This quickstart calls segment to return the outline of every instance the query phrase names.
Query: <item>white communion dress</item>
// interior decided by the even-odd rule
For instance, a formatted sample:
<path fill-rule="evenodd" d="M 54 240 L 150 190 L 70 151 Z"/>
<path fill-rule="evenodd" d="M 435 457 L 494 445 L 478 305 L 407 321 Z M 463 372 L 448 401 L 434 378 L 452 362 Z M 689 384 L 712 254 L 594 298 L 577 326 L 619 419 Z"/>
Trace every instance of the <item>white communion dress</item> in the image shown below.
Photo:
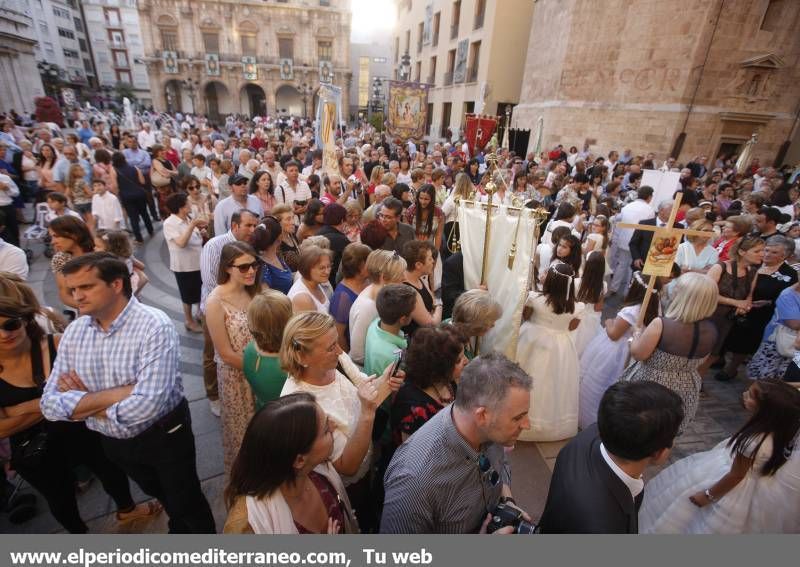
<path fill-rule="evenodd" d="M 774 475 L 766 476 L 761 474 L 762 467 L 772 454 L 772 435 L 766 437 L 755 453 L 753 465 L 742 480 L 730 492 L 700 509 L 690 502 L 689 496 L 711 487 L 730 470 L 733 459 L 727 438 L 709 451 L 692 455 L 675 463 L 661 472 L 646 486 L 643 503 L 639 516 L 640 533 L 705 534 L 772 533 L 800 533 L 800 447 L 795 439 L 794 448 L 787 460 Z M 757 443 L 750 443 L 751 453 L 757 447 Z"/>
<path fill-rule="evenodd" d="M 589 344 L 596 335 L 603 331 L 601 323 L 602 311 L 595 311 L 595 304 L 586 303 L 583 310 L 579 313 L 580 325 L 573 332 L 573 336 L 578 356 L 581 357 Z M 603 296 L 605 296 L 607 289 L 607 284 L 603 281 Z M 580 286 L 579 279 L 576 279 L 576 291 Z"/>
<path fill-rule="evenodd" d="M 578 391 L 579 361 L 569 324 L 583 308 L 583 303 L 575 303 L 575 313 L 555 314 L 542 294 L 531 292 L 526 303 L 534 309 L 531 319 L 522 324 L 518 343 L 517 358 L 521 367 L 533 378 L 532 400 L 529 415 L 532 429 L 521 432 L 520 441 L 555 441 L 569 438 L 577 434 L 578 418 Z"/>

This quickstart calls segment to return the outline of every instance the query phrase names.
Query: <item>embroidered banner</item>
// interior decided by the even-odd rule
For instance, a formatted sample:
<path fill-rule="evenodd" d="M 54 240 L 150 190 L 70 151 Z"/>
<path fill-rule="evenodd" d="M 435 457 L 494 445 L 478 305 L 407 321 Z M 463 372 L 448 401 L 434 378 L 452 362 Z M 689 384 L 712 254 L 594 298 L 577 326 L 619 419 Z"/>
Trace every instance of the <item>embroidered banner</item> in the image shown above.
<path fill-rule="evenodd" d="M 317 92 L 318 98 L 318 103 L 316 111 L 316 120 L 315 143 L 323 152 L 323 169 L 327 174 L 338 173 L 338 163 L 336 157 L 336 131 L 341 123 L 342 91 L 340 87 L 328 84 L 322 84 Z"/>
<path fill-rule="evenodd" d="M 474 157 L 479 152 L 483 150 L 493 135 L 497 127 L 498 121 L 497 117 L 477 115 L 473 114 L 466 114 L 465 127 L 465 136 L 469 151 L 470 157 Z"/>
<path fill-rule="evenodd" d="M 207 53 L 205 56 L 206 74 L 209 76 L 220 76 L 219 55 L 215 53 Z"/>
<path fill-rule="evenodd" d="M 256 58 L 253 56 L 242 56 L 242 64 L 243 76 L 245 80 L 257 80 L 258 75 L 257 73 Z"/>
<path fill-rule="evenodd" d="M 164 66 L 164 72 L 168 74 L 177 74 L 178 72 L 177 52 L 173 51 L 162 51 L 162 59 Z"/>
<path fill-rule="evenodd" d="M 429 86 L 425 84 L 394 81 L 389 81 L 389 88 L 387 130 L 391 136 L 400 138 L 405 141 L 410 138 L 422 139 L 426 134 L 426 129 L 428 109 L 428 94 Z"/>

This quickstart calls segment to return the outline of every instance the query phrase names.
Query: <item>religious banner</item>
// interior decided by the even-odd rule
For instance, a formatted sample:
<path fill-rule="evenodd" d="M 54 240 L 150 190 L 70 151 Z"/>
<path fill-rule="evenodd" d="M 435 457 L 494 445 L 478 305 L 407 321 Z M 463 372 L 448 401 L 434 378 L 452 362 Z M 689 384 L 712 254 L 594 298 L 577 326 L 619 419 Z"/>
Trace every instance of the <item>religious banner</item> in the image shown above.
<path fill-rule="evenodd" d="M 522 310 L 528 295 L 529 274 L 535 249 L 534 234 L 536 214 L 530 209 L 522 209 L 523 218 L 518 217 L 521 211 L 504 206 L 492 206 L 491 233 L 487 255 L 486 284 L 493 297 L 504 299 L 504 307 L 502 315 L 492 330 L 480 340 L 480 354 L 497 351 L 516 361 L 516 346 L 521 320 Z M 462 203 L 458 208 L 458 219 L 460 231 L 460 243 L 463 256 L 464 281 L 466 289 L 474 289 L 480 284 L 483 264 L 483 252 L 486 221 L 486 208 L 484 204 Z M 509 268 L 509 252 L 515 250 L 513 265 Z"/>
<path fill-rule="evenodd" d="M 424 45 L 428 45 L 431 43 L 432 35 L 433 6 L 434 5 L 430 1 L 425 8 L 425 14 L 423 26 L 422 43 Z"/>
<path fill-rule="evenodd" d="M 681 234 L 676 232 L 671 229 L 664 228 L 656 231 L 652 240 L 651 245 L 648 251 L 644 267 L 642 273 L 649 276 L 670 277 L 673 265 L 681 239 Z"/>
<path fill-rule="evenodd" d="M 293 70 L 293 60 L 289 58 L 283 58 L 279 60 L 280 72 L 280 78 L 285 81 L 294 79 Z"/>
<path fill-rule="evenodd" d="M 253 56 L 242 56 L 241 60 L 242 64 L 243 76 L 245 80 L 257 80 L 258 76 L 256 62 L 256 58 Z"/>
<path fill-rule="evenodd" d="M 466 114 L 465 136 L 469 151 L 470 157 L 474 157 L 478 152 L 482 151 L 490 140 L 496 129 L 498 121 L 497 117 L 474 115 L 476 114 Z"/>
<path fill-rule="evenodd" d="M 467 58 L 469 43 L 469 39 L 464 39 L 458 43 L 453 78 L 453 83 L 463 83 L 466 81 L 467 65 Z"/>
<path fill-rule="evenodd" d="M 387 130 L 390 136 L 406 140 L 410 138 L 422 139 L 426 134 L 426 130 L 428 107 L 428 92 L 429 86 L 425 84 L 394 81 L 390 81 L 389 86 Z"/>
<path fill-rule="evenodd" d="M 330 61 L 320 60 L 319 63 L 319 83 L 331 83 L 333 80 L 333 66 Z"/>
<path fill-rule="evenodd" d="M 177 52 L 173 51 L 162 51 L 162 59 L 164 67 L 164 72 L 167 74 L 177 74 L 178 72 Z"/>
<path fill-rule="evenodd" d="M 220 76 L 219 55 L 216 53 L 205 53 L 205 58 L 206 76 Z"/>
<path fill-rule="evenodd" d="M 341 88 L 330 84 L 322 84 L 317 92 L 318 102 L 316 113 L 316 120 L 315 143 L 323 152 L 323 169 L 327 174 L 338 173 L 338 163 L 336 157 L 336 130 L 341 122 L 342 92 Z"/>

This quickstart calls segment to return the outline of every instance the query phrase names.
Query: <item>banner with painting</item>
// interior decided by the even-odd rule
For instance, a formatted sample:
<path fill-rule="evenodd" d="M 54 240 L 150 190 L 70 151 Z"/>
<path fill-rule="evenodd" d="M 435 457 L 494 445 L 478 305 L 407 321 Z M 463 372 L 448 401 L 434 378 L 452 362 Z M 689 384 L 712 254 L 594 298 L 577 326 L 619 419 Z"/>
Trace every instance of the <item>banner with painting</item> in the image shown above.
<path fill-rule="evenodd" d="M 333 66 L 331 62 L 324 60 L 319 60 L 319 83 L 333 83 Z"/>
<path fill-rule="evenodd" d="M 293 72 L 293 60 L 289 58 L 283 58 L 279 60 L 280 72 L 280 79 L 286 81 L 294 79 Z"/>
<path fill-rule="evenodd" d="M 243 76 L 245 80 L 257 80 L 258 76 L 256 62 L 256 58 L 253 56 L 243 56 L 242 59 Z"/>
<path fill-rule="evenodd" d="M 431 44 L 432 32 L 433 8 L 432 1 L 425 8 L 425 16 L 423 25 L 422 44 L 427 45 Z"/>
<path fill-rule="evenodd" d="M 467 61 L 469 42 L 468 38 L 458 42 L 453 79 L 453 83 L 463 83 L 466 81 L 467 67 Z"/>
<path fill-rule="evenodd" d="M 215 53 L 206 53 L 205 56 L 206 76 L 220 76 L 219 55 Z"/>
<path fill-rule="evenodd" d="M 395 81 L 390 81 L 389 86 L 387 130 L 390 136 L 397 137 L 405 140 L 410 138 L 421 139 L 426 135 L 426 129 L 428 109 L 428 94 L 429 86 L 425 84 Z"/>
<path fill-rule="evenodd" d="M 317 93 L 318 101 L 316 112 L 316 120 L 315 143 L 323 151 L 323 169 L 327 174 L 338 173 L 338 163 L 336 157 L 336 131 L 341 123 L 342 93 L 341 88 L 330 84 L 321 84 Z"/>
<path fill-rule="evenodd" d="M 178 72 L 177 52 L 173 51 L 162 51 L 162 59 L 164 67 L 164 72 L 167 74 L 177 74 Z"/>

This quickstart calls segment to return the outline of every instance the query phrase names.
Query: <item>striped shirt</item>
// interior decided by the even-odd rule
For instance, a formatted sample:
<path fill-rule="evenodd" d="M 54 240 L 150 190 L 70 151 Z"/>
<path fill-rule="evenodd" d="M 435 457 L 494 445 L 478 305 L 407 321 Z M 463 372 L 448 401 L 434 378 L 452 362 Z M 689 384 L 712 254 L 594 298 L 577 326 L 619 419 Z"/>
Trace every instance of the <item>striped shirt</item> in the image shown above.
<path fill-rule="evenodd" d="M 41 409 L 44 416 L 51 421 L 69 421 L 76 407 L 86 392 L 74 391 L 61 392 L 58 388 L 58 379 L 61 374 L 74 370 L 91 393 L 127 385 L 135 385 L 130 396 L 106 409 L 106 418 L 88 417 L 85 422 L 89 428 L 109 437 L 124 439 L 134 437 L 144 431 L 177 406 L 184 397 L 179 366 L 179 350 L 178 335 L 173 324 L 166 314 L 159 310 L 142 304 L 134 296 L 105 332 L 91 316 L 82 316 L 68 326 L 59 345 L 59 350 L 41 399 Z"/>
<path fill-rule="evenodd" d="M 435 415 L 397 449 L 387 470 L 384 481 L 385 497 L 380 533 L 412 534 L 443 533 L 453 534 L 478 532 L 488 512 L 493 511 L 500 499 L 503 484 L 510 484 L 510 473 L 503 446 L 492 443 L 484 445 L 477 452 L 458 432 L 453 421 L 451 404 Z M 491 470 L 481 474 L 478 462 L 481 453 L 489 458 L 491 469 L 499 473 L 500 482 L 493 486 L 490 481 Z"/>
<path fill-rule="evenodd" d="M 205 314 L 205 303 L 210 293 L 217 287 L 219 264 L 222 250 L 225 245 L 237 241 L 231 230 L 209 240 L 203 247 L 200 259 L 200 268 L 202 281 L 200 310 Z"/>

